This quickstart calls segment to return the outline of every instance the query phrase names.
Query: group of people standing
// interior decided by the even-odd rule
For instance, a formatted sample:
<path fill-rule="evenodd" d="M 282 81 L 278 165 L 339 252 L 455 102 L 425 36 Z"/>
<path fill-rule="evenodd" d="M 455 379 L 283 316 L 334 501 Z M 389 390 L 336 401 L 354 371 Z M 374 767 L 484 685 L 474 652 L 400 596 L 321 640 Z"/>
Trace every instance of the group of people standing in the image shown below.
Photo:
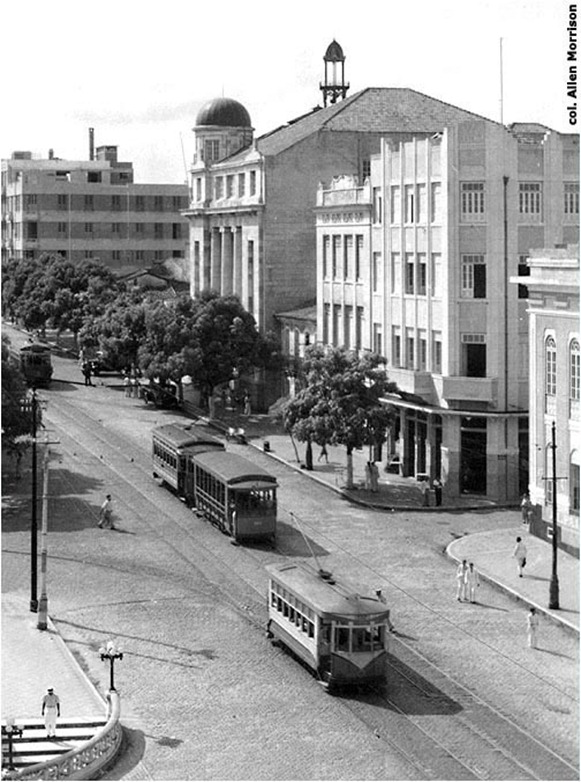
<path fill-rule="evenodd" d="M 476 603 L 476 588 L 480 586 L 480 582 L 479 575 L 472 562 L 469 563 L 464 559 L 458 566 L 456 577 L 457 581 L 457 592 L 456 596 L 457 600 L 461 602 L 467 600 L 471 603 Z"/>

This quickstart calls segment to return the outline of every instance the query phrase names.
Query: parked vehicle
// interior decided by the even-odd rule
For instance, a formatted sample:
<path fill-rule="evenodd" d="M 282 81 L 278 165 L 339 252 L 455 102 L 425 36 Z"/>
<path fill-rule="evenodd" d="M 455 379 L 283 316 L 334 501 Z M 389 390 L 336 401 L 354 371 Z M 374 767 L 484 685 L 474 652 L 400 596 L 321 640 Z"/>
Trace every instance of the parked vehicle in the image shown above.
<path fill-rule="evenodd" d="M 177 390 L 175 386 L 165 386 L 155 383 L 151 383 L 147 386 L 142 386 L 141 391 L 141 396 L 146 403 L 153 404 L 156 408 L 174 409 L 179 407 L 179 400 L 177 396 Z"/>
<path fill-rule="evenodd" d="M 50 383 L 53 372 L 51 352 L 50 346 L 42 343 L 32 343 L 21 348 L 20 353 L 20 363 L 22 371 L 28 385 L 32 387 L 44 386 L 47 387 Z"/>

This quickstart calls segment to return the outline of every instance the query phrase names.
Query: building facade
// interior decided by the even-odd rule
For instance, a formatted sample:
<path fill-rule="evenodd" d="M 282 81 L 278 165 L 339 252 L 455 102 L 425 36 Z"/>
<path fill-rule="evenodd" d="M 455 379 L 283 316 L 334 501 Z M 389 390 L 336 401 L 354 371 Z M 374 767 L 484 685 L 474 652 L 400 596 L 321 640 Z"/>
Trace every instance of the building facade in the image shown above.
<path fill-rule="evenodd" d="M 517 278 L 513 281 L 528 288 L 530 391 L 530 471 L 529 490 L 534 509 L 530 532 L 544 539 L 552 539 L 554 520 L 557 524 L 559 546 L 579 557 L 580 467 L 581 439 L 580 407 L 581 365 L 579 307 L 580 279 L 579 244 L 565 247 L 533 250 L 528 261 L 529 276 Z M 554 516 L 553 497 L 554 492 L 556 496 L 556 520 Z M 556 429 L 553 443 L 553 424 Z"/>
<path fill-rule="evenodd" d="M 133 164 L 118 161 L 116 146 L 101 146 L 88 161 L 73 161 L 54 158 L 50 152 L 48 159 L 35 160 L 29 152 L 14 153 L 11 159 L 2 161 L 2 259 L 36 257 L 44 253 L 56 253 L 75 262 L 87 259 L 98 259 L 116 272 L 129 273 L 169 258 L 184 259 L 188 256 L 188 222 L 179 211 L 188 205 L 188 185 L 135 184 Z"/>
<path fill-rule="evenodd" d="M 539 243 L 575 241 L 578 234 L 579 162 L 578 138 L 535 125 L 504 126 L 473 116 L 422 132 L 390 134 L 382 140 L 380 154 L 372 158 L 369 181 L 359 185 L 348 177 L 336 177 L 331 185 L 320 189 L 317 202 L 318 337 L 323 343 L 376 351 L 387 358 L 389 376 L 401 391 L 388 400 L 397 412 L 398 425 L 391 436 L 387 451 L 397 451 L 404 476 L 425 473 L 443 480 L 448 495 L 479 494 L 501 502 L 515 502 L 528 483 L 528 341 L 526 321 L 526 289 L 509 284 L 509 276 L 525 269 L 529 249 Z"/>

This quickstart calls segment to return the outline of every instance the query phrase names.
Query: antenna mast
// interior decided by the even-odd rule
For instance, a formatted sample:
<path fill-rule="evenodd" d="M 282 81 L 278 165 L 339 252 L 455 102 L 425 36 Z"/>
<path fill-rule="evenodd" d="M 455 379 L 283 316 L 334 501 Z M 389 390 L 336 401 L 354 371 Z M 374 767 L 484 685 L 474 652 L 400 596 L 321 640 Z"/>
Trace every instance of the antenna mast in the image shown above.
<path fill-rule="evenodd" d="M 504 125 L 503 114 L 503 40 L 504 39 L 500 38 L 500 123 Z"/>

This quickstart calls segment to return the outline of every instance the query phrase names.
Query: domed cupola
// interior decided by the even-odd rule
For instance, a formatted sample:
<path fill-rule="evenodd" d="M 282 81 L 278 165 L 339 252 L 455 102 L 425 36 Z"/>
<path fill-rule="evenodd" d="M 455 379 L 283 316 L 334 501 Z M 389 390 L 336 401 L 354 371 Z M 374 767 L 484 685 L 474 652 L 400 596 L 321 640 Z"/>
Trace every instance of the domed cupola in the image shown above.
<path fill-rule="evenodd" d="M 335 103 L 340 99 L 345 98 L 350 85 L 345 82 L 345 56 L 339 43 L 333 40 L 327 49 L 323 59 L 325 64 L 324 82 L 320 84 L 320 88 L 323 94 L 324 106 Z"/>
<path fill-rule="evenodd" d="M 250 145 L 253 140 L 253 130 L 249 113 L 243 105 L 234 99 L 220 97 L 211 100 L 204 104 L 198 112 L 193 130 L 195 135 L 196 153 L 196 162 L 211 164 L 223 159 Z"/>

